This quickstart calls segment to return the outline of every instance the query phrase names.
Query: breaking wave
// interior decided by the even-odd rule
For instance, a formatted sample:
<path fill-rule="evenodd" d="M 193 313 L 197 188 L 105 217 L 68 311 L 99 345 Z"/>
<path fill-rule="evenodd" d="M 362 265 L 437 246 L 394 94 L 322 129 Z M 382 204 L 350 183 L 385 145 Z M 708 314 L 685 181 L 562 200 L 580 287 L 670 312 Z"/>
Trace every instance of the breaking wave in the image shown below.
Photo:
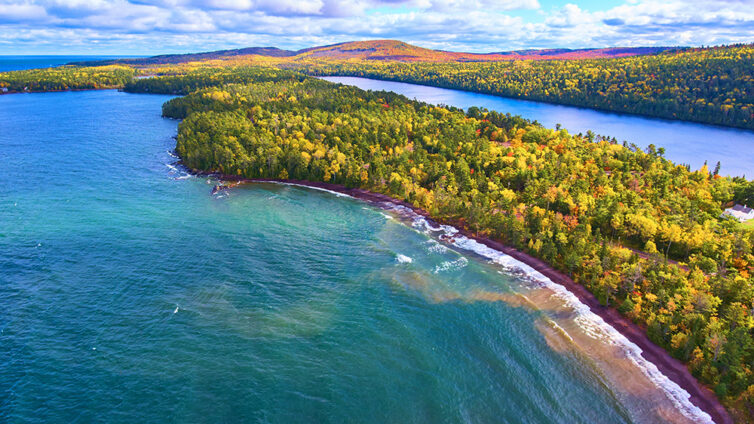
<path fill-rule="evenodd" d="M 528 283 L 547 288 L 562 301 L 564 305 L 572 310 L 574 320 L 585 333 L 591 337 L 621 349 L 629 360 L 638 367 L 645 376 L 657 387 L 662 390 L 681 413 L 696 423 L 713 423 L 711 417 L 691 402 L 689 393 L 661 372 L 657 366 L 643 357 L 641 348 L 629 340 L 595 313 L 575 295 L 563 286 L 554 282 L 530 266 L 508 255 L 460 234 L 457 228 L 446 225 L 434 225 L 411 209 L 400 205 L 384 204 L 386 208 L 400 215 L 411 222 L 413 228 L 435 237 L 462 250 L 472 252 L 502 267 L 506 272 L 522 276 Z M 460 260 L 468 261 L 464 258 L 454 261 L 443 262 L 434 269 L 436 273 L 467 265 Z"/>
<path fill-rule="evenodd" d="M 402 254 L 397 254 L 396 257 L 396 261 L 399 263 L 403 264 L 408 263 L 412 263 L 413 261 L 413 259 L 412 258 Z"/>

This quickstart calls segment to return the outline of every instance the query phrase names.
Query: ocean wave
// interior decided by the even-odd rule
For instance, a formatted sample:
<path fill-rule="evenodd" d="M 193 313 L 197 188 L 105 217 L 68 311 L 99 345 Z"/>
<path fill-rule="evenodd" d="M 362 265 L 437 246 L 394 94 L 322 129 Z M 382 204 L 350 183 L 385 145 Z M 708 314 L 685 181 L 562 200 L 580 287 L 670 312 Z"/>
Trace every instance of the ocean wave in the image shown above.
<path fill-rule="evenodd" d="M 380 213 L 385 219 L 390 220 L 394 220 L 394 218 L 393 217 L 389 215 L 384 213 Z"/>
<path fill-rule="evenodd" d="M 433 272 L 437 274 L 442 272 L 453 271 L 463 268 L 468 265 L 468 261 L 465 257 L 461 257 L 457 259 L 452 261 L 445 261 L 440 264 L 436 266 Z"/>
<path fill-rule="evenodd" d="M 394 205 L 389 208 L 410 219 L 413 227 L 433 236 L 439 234 L 439 238 L 460 249 L 472 252 L 502 267 L 506 272 L 523 276 L 528 283 L 548 289 L 573 311 L 574 320 L 585 333 L 595 339 L 620 348 L 631 362 L 657 387 L 665 393 L 673 404 L 684 416 L 698 423 L 713 423 L 712 417 L 691 402 L 689 393 L 661 372 L 657 366 L 643 357 L 641 348 L 629 340 L 622 334 L 596 314 L 574 294 L 563 286 L 554 282 L 530 266 L 508 255 L 460 234 L 457 228 L 445 225 L 434 227 L 422 216 L 403 206 Z M 435 268 L 436 273 L 451 269 L 453 261 L 447 261 Z"/>
<path fill-rule="evenodd" d="M 399 263 L 403 264 L 408 263 L 412 263 L 413 261 L 413 259 L 412 258 L 402 254 L 397 254 L 396 257 L 396 261 Z"/>
<path fill-rule="evenodd" d="M 433 239 L 431 239 L 424 243 L 426 246 L 426 251 L 430 253 L 444 253 L 448 252 L 449 249 L 445 246 L 438 242 Z"/>
<path fill-rule="evenodd" d="M 550 325 L 557 331 L 561 334 L 568 340 L 572 343 L 574 343 L 574 339 L 568 334 L 569 333 L 554 321 L 552 319 L 548 319 L 547 321 L 549 325 Z"/>
<path fill-rule="evenodd" d="M 330 193 L 335 195 L 338 197 L 353 198 L 353 196 L 343 193 L 337 191 L 331 190 L 325 188 L 295 183 L 280 181 L 262 181 L 268 183 L 284 185 L 290 186 L 301 187 Z"/>

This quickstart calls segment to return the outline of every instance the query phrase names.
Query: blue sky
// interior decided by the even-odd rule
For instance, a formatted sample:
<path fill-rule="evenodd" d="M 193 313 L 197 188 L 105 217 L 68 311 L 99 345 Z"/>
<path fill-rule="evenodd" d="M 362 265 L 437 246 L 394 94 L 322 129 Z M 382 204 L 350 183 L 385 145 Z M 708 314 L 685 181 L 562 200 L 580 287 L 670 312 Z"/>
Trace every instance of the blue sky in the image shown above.
<path fill-rule="evenodd" d="M 549 0 L 0 0 L 0 54 L 122 54 L 137 55 L 202 51 L 253 46 L 274 46 L 291 49 L 348 41 L 374 39 L 398 39 L 425 47 L 463 51 L 484 52 L 534 48 L 680 45 L 691 46 L 754 42 L 754 0 L 595 0 L 573 1 Z"/>

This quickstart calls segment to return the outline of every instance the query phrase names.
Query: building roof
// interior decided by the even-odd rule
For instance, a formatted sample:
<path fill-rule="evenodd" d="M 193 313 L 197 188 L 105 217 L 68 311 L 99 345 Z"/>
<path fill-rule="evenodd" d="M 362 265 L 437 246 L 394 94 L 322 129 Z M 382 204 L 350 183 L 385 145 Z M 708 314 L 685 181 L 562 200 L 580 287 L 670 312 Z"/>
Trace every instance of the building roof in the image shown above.
<path fill-rule="evenodd" d="M 754 209 L 753 209 L 749 207 L 740 205 L 741 204 L 735 204 L 731 209 L 735 211 L 745 213 L 743 214 L 748 214 L 753 212 L 754 210 Z"/>

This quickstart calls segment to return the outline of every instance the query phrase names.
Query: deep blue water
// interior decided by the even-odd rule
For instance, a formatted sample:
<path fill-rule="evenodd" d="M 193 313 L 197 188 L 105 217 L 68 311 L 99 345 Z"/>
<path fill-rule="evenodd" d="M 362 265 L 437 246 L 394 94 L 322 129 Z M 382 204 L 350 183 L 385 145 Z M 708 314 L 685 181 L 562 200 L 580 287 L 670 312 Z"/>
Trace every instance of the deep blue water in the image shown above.
<path fill-rule="evenodd" d="M 259 184 L 239 187 L 221 196 L 210 195 L 211 181 L 188 176 L 171 163 L 177 122 L 160 118 L 160 105 L 170 97 L 128 94 L 115 91 L 90 91 L 0 96 L 0 164 L 0 421 L 9 423 L 142 422 L 265 422 L 536 423 L 653 422 L 673 414 L 674 406 L 654 384 L 642 385 L 642 372 L 613 344 L 582 332 L 583 316 L 541 286 L 475 255 L 437 241 L 431 231 L 402 223 L 401 217 L 356 200 L 304 188 Z"/>
<path fill-rule="evenodd" d="M 582 108 L 506 98 L 483 94 L 420 85 L 352 77 L 325 77 L 326 80 L 354 85 L 364 89 L 395 91 L 408 97 L 434 104 L 444 104 L 464 108 L 476 106 L 511 114 L 538 121 L 549 128 L 553 128 L 559 123 L 572 134 L 585 133 L 589 130 L 601 135 L 614 137 L 620 141 L 626 140 L 643 148 L 651 144 L 666 149 L 665 157 L 677 163 L 690 164 L 693 169 L 698 169 L 707 161 L 711 170 L 719 160 L 721 164 L 721 174 L 726 175 L 754 177 L 754 132 L 749 131 L 687 122 L 648 118 L 638 116 L 612 113 Z"/>
<path fill-rule="evenodd" d="M 0 72 L 40 68 L 44 68 L 58 66 L 73 62 L 115 59 L 130 56 L 108 56 L 86 55 L 0 55 Z"/>

